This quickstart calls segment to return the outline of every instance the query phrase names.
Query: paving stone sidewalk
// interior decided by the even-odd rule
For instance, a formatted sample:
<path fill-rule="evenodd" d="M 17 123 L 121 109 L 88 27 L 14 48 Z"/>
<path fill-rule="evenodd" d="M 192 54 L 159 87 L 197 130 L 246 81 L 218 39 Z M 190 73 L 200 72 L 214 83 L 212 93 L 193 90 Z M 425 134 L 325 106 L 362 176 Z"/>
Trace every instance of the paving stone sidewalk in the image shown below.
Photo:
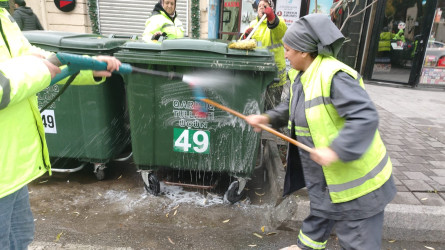
<path fill-rule="evenodd" d="M 413 89 L 380 85 L 367 85 L 366 89 L 376 105 L 380 116 L 379 130 L 385 143 L 394 167 L 394 176 L 398 191 L 396 198 L 391 202 L 395 204 L 402 204 L 436 206 L 445 206 L 445 140 L 443 135 L 445 128 L 443 121 L 445 114 L 445 106 L 442 100 L 445 100 L 445 92 L 441 90 L 431 90 Z"/>
<path fill-rule="evenodd" d="M 379 130 L 384 141 L 393 164 L 393 173 L 398 191 L 396 197 L 385 209 L 385 216 L 383 230 L 383 238 L 387 240 L 429 242 L 436 242 L 445 243 L 445 196 L 445 90 L 432 91 L 427 91 L 397 86 L 375 85 L 365 83 L 367 91 L 377 108 L 380 118 Z M 298 231 L 303 221 L 310 214 L 310 206 L 306 189 L 302 189 L 283 199 L 279 198 L 270 215 L 272 226 L 277 228 Z M 285 172 L 277 145 L 282 143 L 273 137 L 265 143 L 264 159 L 268 159 L 264 163 L 268 173 L 272 193 L 276 197 L 281 197 Z M 264 132 L 262 137 L 266 137 Z"/>
<path fill-rule="evenodd" d="M 445 206 L 445 145 L 429 135 L 379 106 L 377 107 L 380 117 L 380 122 L 379 129 L 388 151 L 394 168 L 393 173 L 398 192 L 392 203 L 397 204 L 425 205 L 434 206 Z"/>

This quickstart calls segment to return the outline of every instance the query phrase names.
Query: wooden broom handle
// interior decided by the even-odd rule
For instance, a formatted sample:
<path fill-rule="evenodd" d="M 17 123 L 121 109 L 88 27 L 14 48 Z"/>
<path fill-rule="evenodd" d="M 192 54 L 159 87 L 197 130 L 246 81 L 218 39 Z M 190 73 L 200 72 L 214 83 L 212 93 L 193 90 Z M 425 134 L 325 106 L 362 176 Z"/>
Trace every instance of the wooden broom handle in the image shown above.
<path fill-rule="evenodd" d="M 288 142 L 310 153 L 314 151 L 313 149 L 285 135 L 263 124 L 258 124 L 258 127 L 274 135 L 279 137 Z M 246 116 L 234 110 L 224 106 L 207 98 L 202 98 L 201 101 L 214 106 L 225 111 L 230 113 L 244 120 L 246 120 Z"/>

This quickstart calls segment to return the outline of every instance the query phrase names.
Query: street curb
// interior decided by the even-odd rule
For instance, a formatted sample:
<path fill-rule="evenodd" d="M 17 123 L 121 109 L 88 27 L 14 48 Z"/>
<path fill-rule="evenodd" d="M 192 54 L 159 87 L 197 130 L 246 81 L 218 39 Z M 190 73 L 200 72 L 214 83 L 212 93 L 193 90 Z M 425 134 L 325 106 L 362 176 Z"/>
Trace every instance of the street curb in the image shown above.
<path fill-rule="evenodd" d="M 383 239 L 388 240 L 396 240 L 445 243 L 445 207 L 437 206 L 411 205 L 399 204 L 389 204 L 385 209 L 383 232 Z M 304 192 L 299 191 L 288 196 L 284 199 L 281 199 L 284 176 L 283 166 L 280 159 L 276 143 L 272 141 L 266 141 L 264 149 L 264 157 L 263 162 L 269 174 L 268 177 L 271 189 L 270 191 L 274 197 L 277 197 L 275 207 L 272 208 L 269 215 L 269 220 L 272 227 L 282 230 L 299 231 L 303 220 L 309 215 L 310 209 L 309 198 L 305 195 L 299 195 Z"/>
<path fill-rule="evenodd" d="M 383 234 L 384 239 L 419 241 L 421 241 L 445 243 L 445 207 L 437 206 L 414 205 L 396 204 L 389 204 L 385 209 L 384 227 Z"/>

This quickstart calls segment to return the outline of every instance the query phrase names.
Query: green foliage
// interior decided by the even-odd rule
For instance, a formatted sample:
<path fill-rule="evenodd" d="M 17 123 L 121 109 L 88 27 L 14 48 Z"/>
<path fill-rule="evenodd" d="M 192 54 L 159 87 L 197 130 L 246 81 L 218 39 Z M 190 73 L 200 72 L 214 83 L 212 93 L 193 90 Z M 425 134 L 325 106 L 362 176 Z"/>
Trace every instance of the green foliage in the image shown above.
<path fill-rule="evenodd" d="M 191 0 L 191 13 L 192 37 L 195 38 L 199 38 L 200 36 L 200 15 L 199 4 L 199 0 Z"/>
<path fill-rule="evenodd" d="M 95 0 L 88 0 L 87 3 L 89 16 L 91 21 L 92 30 L 94 34 L 100 34 L 99 27 L 98 15 L 97 8 L 97 1 Z"/>

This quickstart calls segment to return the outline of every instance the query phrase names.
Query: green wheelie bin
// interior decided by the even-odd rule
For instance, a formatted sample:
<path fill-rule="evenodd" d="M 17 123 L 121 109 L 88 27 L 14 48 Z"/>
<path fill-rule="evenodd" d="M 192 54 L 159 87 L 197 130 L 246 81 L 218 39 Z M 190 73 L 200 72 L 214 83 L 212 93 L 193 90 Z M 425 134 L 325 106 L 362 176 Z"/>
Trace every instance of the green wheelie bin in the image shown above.
<path fill-rule="evenodd" d="M 78 86 L 70 85 L 59 97 L 55 96 L 62 91 L 63 85 L 53 85 L 38 93 L 38 101 L 40 109 L 55 98 L 54 102 L 41 113 L 42 119 L 45 129 L 45 134 L 53 168 L 52 171 L 59 172 L 75 172 L 90 164 L 94 164 L 94 172 L 98 180 L 104 179 L 106 163 L 119 157 L 123 160 L 127 157 L 121 157 L 124 152 L 130 145 L 130 136 L 126 106 L 125 91 L 122 76 L 114 74 L 100 85 Z M 32 45 L 54 53 L 61 52 L 90 56 L 103 55 L 111 55 L 123 44 L 129 39 L 117 39 L 91 34 L 45 31 L 25 31 L 25 36 Z M 73 162 L 82 164 L 72 167 Z"/>
<path fill-rule="evenodd" d="M 160 192 L 158 178 L 155 173 L 160 168 L 205 172 L 224 172 L 238 179 L 227 190 L 229 199 L 232 203 L 240 199 L 243 190 L 255 167 L 260 137 L 245 121 L 215 107 L 206 104 L 207 112 L 204 118 L 196 115 L 193 110 L 198 103 L 193 93 L 193 87 L 181 80 L 165 77 L 133 73 L 124 77 L 127 91 L 133 154 L 133 159 L 141 173 L 147 191 L 156 195 Z M 128 42 L 122 46 L 120 50 L 114 54 L 118 59 L 139 68 L 194 76 L 199 75 L 198 79 L 210 87 L 203 88 L 206 97 L 243 114 L 259 114 L 263 109 L 265 91 L 276 75 L 276 66 L 272 55 L 267 50 L 259 49 L 250 51 L 229 49 L 226 43 L 216 41 L 189 39 L 177 39 L 154 43 Z M 234 81 L 212 85 L 219 76 Z"/>

